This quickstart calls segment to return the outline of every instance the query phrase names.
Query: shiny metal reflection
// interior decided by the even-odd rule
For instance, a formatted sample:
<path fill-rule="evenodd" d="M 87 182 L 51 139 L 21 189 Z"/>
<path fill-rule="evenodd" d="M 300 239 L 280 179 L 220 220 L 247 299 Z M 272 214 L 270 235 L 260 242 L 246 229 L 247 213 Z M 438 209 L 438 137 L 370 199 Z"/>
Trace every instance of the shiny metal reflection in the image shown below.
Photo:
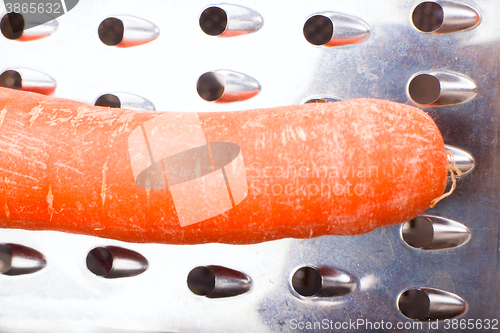
<path fill-rule="evenodd" d="M 475 28 L 480 23 L 481 19 L 480 14 L 472 7 L 468 5 L 452 1 L 435 1 L 434 3 L 440 6 L 442 10 L 442 23 L 430 32 L 439 33 L 450 33 Z M 422 3 L 420 3 L 414 8 L 418 8 Z"/>
<path fill-rule="evenodd" d="M 323 266 L 315 267 L 307 266 L 299 269 L 295 272 L 292 278 L 292 288 L 300 295 L 308 297 L 333 297 L 346 295 L 356 290 L 358 283 L 354 277 L 344 271 L 328 266 Z"/>
<path fill-rule="evenodd" d="M 95 100 L 98 101 L 102 96 L 108 95 L 115 96 L 119 102 L 119 104 L 114 107 L 119 107 L 123 109 L 127 109 L 137 111 L 155 111 L 155 107 L 153 103 L 147 99 L 137 95 L 129 93 L 123 92 L 114 92 L 110 93 L 105 93 Z"/>
<path fill-rule="evenodd" d="M 37 40 L 45 38 L 50 36 L 57 31 L 59 25 L 56 19 L 50 21 L 33 27 L 27 30 L 24 30 L 22 36 L 16 40 L 20 41 L 25 42 Z M 25 22 L 25 26 L 29 24 L 29 22 Z M 37 23 L 32 23 L 35 24 Z"/>
<path fill-rule="evenodd" d="M 89 252 L 86 261 L 87 267 L 92 273 L 105 278 L 117 278 L 137 276 L 147 270 L 148 266 L 148 262 L 146 258 L 140 254 L 134 251 L 120 247 L 114 246 L 107 246 L 105 247 L 98 247 Z"/>
<path fill-rule="evenodd" d="M 475 83 L 469 78 L 461 74 L 445 72 L 428 72 L 424 73 L 418 73 L 412 76 L 409 81 L 407 87 L 408 94 L 416 104 L 422 105 L 437 106 L 454 105 L 464 103 L 471 100 L 476 96 L 478 89 Z M 425 85 L 428 80 L 422 80 L 425 79 L 431 79 L 434 78 L 438 80 L 438 86 L 430 93 L 435 96 L 423 102 L 416 97 L 419 90 L 425 90 L 429 88 L 420 85 Z"/>
<path fill-rule="evenodd" d="M 154 24 L 144 19 L 138 18 L 133 16 L 123 15 L 113 16 L 122 22 L 123 26 L 123 37 L 121 41 L 115 47 L 125 48 L 137 46 L 145 44 L 150 42 L 158 38 L 159 34 L 159 28 Z"/>
<path fill-rule="evenodd" d="M 29 69 L 23 68 L 12 68 L 3 72 L 0 76 L 9 76 L 13 78 L 18 76 L 21 80 L 20 81 L 20 86 L 21 90 L 33 92 L 42 94 L 46 95 L 50 95 L 54 93 L 56 88 L 56 82 L 53 78 L 46 74 L 41 72 Z"/>
<path fill-rule="evenodd" d="M 453 220 L 439 216 L 422 214 L 401 225 L 401 234 L 403 239 L 409 246 L 426 250 L 437 250 L 449 248 L 455 248 L 465 244 L 470 240 L 471 234 L 468 228 L 463 224 Z"/>
<path fill-rule="evenodd" d="M 339 46 L 359 43 L 365 40 L 370 35 L 370 28 L 368 24 L 362 20 L 356 17 L 341 13 L 325 11 L 310 15 L 304 25 L 304 34 L 307 40 L 316 45 L 322 45 L 328 47 Z M 326 40 L 320 44 L 312 41 L 308 36 L 308 31 L 310 27 L 315 25 L 315 21 L 322 18 L 321 16 L 329 19 L 333 27 L 333 31 L 329 40 Z"/>
<path fill-rule="evenodd" d="M 193 269 L 188 276 L 187 282 L 190 290 L 194 293 L 201 296 L 205 296 L 209 298 L 222 298 L 236 296 L 244 293 L 250 290 L 252 283 L 250 278 L 246 274 L 226 267 L 214 265 L 210 265 L 208 266 L 200 266 Z"/>
<path fill-rule="evenodd" d="M 215 284 L 214 289 L 211 294 L 205 295 L 210 298 L 215 298 L 235 296 L 247 292 L 251 287 L 251 281 L 249 277 L 244 273 L 221 266 L 212 265 L 207 267 L 212 270 L 215 276 Z"/>
<path fill-rule="evenodd" d="M 18 275 L 28 274 L 36 272 L 42 269 L 46 266 L 46 261 L 43 255 L 39 252 L 31 248 L 17 244 L 8 243 L 6 244 L 0 244 L 0 273 L 11 276 Z"/>
<path fill-rule="evenodd" d="M 211 5 L 204 9 L 200 16 L 200 26 L 204 32 L 210 35 L 221 37 L 233 37 L 252 33 L 260 29 L 263 24 L 262 16 L 254 10 L 249 8 L 237 5 L 222 3 L 223 4 Z"/>
<path fill-rule="evenodd" d="M 432 288 L 420 288 L 418 289 L 426 293 L 430 301 L 429 310 L 425 320 L 436 320 L 449 319 L 454 318 L 466 312 L 467 310 L 467 305 L 466 301 L 459 296 L 453 293 L 446 291 L 438 289 Z"/>
<path fill-rule="evenodd" d="M 467 152 L 463 150 L 449 145 L 445 145 L 445 149 L 452 152 L 454 161 L 456 166 L 462 173 L 462 175 L 469 173 L 474 169 L 475 165 L 475 161 L 473 157 Z M 452 162 L 450 155 L 448 158 L 451 167 Z"/>
<path fill-rule="evenodd" d="M 219 103 L 225 103 L 242 101 L 247 100 L 257 95 L 260 91 L 261 87 L 257 80 L 245 74 L 229 70 L 222 70 L 222 69 L 203 74 L 198 81 L 197 88 L 199 95 L 203 98 L 209 101 L 213 101 Z M 211 98 L 205 97 L 206 93 L 215 97 Z M 211 90 L 217 90 L 215 94 L 210 93 Z"/>
<path fill-rule="evenodd" d="M 315 267 L 321 276 L 321 289 L 313 296 L 318 297 L 325 297 L 342 296 L 350 293 L 356 290 L 357 286 L 357 281 L 354 277 L 347 273 L 338 269 L 326 266 Z"/>

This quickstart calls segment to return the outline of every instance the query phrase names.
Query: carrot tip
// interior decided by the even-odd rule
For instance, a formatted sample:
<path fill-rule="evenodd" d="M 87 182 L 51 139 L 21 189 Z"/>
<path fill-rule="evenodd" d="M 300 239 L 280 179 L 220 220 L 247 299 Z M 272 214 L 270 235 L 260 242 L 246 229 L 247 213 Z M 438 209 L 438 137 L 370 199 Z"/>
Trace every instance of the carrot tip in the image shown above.
<path fill-rule="evenodd" d="M 430 208 L 433 208 L 438 202 L 447 197 L 451 195 L 454 191 L 456 187 L 456 179 L 460 179 L 462 172 L 456 165 L 456 164 L 453 153 L 452 152 L 447 150 L 446 152 L 448 156 L 450 156 L 451 163 L 452 164 L 447 166 L 447 170 L 451 173 L 450 174 L 452 181 L 452 186 L 449 191 L 438 197 L 432 200 L 431 203 Z"/>

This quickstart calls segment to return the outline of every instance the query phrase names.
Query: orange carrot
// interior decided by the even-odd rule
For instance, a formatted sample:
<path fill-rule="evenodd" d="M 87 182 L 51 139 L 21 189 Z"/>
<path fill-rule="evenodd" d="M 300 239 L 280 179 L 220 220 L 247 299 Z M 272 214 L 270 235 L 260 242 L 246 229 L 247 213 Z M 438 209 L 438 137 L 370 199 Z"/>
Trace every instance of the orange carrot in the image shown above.
<path fill-rule="evenodd" d="M 0 174 L 1 190 L 0 227 L 70 232 L 134 242 L 189 244 L 213 242 L 247 244 L 283 238 L 306 238 L 324 235 L 352 235 L 366 233 L 378 227 L 401 223 L 425 211 L 433 200 L 445 191 L 448 163 L 442 137 L 434 122 L 426 113 L 414 107 L 382 100 L 363 99 L 324 104 L 310 104 L 244 111 L 212 113 L 144 112 L 88 106 L 82 103 L 7 89 L 0 89 Z"/>

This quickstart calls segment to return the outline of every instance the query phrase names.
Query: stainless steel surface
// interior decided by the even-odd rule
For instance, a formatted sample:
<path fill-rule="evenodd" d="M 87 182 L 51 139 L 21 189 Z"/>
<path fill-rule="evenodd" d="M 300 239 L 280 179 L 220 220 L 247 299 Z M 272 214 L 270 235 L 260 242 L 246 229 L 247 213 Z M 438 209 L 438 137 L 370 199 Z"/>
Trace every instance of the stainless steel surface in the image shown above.
<path fill-rule="evenodd" d="M 410 288 L 433 288 L 456 294 L 467 302 L 468 308 L 458 319 L 499 319 L 499 197 L 500 179 L 498 135 L 500 116 L 500 2 L 492 0 L 464 0 L 460 2 L 476 9 L 482 18 L 476 28 L 446 33 L 423 33 L 412 24 L 412 11 L 421 2 L 416 0 L 298 1 L 239 0 L 236 5 L 251 8 L 262 16 L 264 23 L 256 33 L 230 38 L 218 38 L 205 34 L 199 27 L 199 14 L 212 3 L 200 0 L 189 1 L 83 0 L 70 12 L 58 18 L 59 27 L 49 37 L 29 42 L 21 42 L 0 37 L 0 69 L 27 68 L 47 74 L 57 82 L 56 96 L 93 104 L 98 96 L 110 91 L 122 91 L 140 96 L 154 103 L 156 110 L 187 111 L 226 111 L 294 104 L 320 97 L 347 99 L 362 97 L 379 98 L 415 105 L 408 93 L 408 82 L 415 74 L 442 72 L 458 74 L 473 80 L 477 89 L 477 95 L 464 103 L 422 107 L 435 120 L 447 144 L 461 149 L 474 157 L 475 165 L 471 172 L 461 178 L 454 193 L 426 213 L 459 222 L 470 230 L 471 238 L 464 246 L 428 251 L 408 247 L 401 237 L 401 226 L 385 227 L 357 237 L 323 237 L 305 240 L 288 239 L 249 246 L 213 244 L 182 246 L 150 244 L 129 244 L 111 240 L 53 232 L 37 232 L 18 230 L 0 230 L 0 242 L 21 244 L 43 252 L 48 265 L 39 272 L 18 277 L 0 275 L 0 332 L 96 332 L 133 331 L 148 332 L 299 332 L 300 324 L 327 321 L 339 322 L 355 320 L 414 323 L 398 310 L 398 296 Z M 303 36 L 303 26 L 309 16 L 326 10 L 358 17 L 370 26 L 370 34 L 362 43 L 329 48 L 311 45 Z M 299 298 L 291 291 L 291 276 L 297 267 L 332 266 L 347 273 L 360 281 L 357 290 L 344 296 Z M 253 281 L 251 290 L 235 297 L 212 299 L 192 294 L 185 280 L 194 266 L 219 265 L 243 272 Z M 211 103 L 200 98 L 195 87 L 201 74 L 218 69 L 226 69 L 248 75 L 258 80 L 261 90 L 254 98 L 234 103 Z M 141 253 L 149 262 L 149 269 L 138 276 L 119 279 L 102 279 L 88 271 L 85 261 L 88 252 L 98 246 L 119 246 Z M 160 33 L 156 40 L 136 47 L 120 48 L 103 45 L 96 30 L 103 20 L 118 13 L 144 19 L 156 25 Z M 351 332 L 371 331 L 364 326 L 332 331 Z M 396 332 L 426 332 L 425 324 L 422 329 L 401 329 Z M 393 332 L 395 327 L 378 331 Z M 312 329 L 307 332 L 330 330 Z"/>

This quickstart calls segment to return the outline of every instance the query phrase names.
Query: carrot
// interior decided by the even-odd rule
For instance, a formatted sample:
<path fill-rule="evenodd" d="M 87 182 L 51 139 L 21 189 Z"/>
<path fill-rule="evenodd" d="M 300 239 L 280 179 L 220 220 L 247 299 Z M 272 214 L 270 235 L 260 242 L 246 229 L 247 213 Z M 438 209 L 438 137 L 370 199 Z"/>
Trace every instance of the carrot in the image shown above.
<path fill-rule="evenodd" d="M 432 200 L 442 195 L 446 186 L 448 161 L 441 135 L 433 120 L 424 112 L 414 107 L 382 100 L 362 99 L 323 104 L 310 104 L 244 111 L 212 113 L 145 112 L 95 107 L 76 102 L 7 89 L 0 89 L 0 180 L 1 184 L 0 227 L 70 232 L 134 242 L 189 244 L 213 242 L 247 244 L 283 238 L 306 238 L 324 235 L 352 235 L 366 233 L 381 226 L 397 224 L 412 218 L 428 208 Z"/>

